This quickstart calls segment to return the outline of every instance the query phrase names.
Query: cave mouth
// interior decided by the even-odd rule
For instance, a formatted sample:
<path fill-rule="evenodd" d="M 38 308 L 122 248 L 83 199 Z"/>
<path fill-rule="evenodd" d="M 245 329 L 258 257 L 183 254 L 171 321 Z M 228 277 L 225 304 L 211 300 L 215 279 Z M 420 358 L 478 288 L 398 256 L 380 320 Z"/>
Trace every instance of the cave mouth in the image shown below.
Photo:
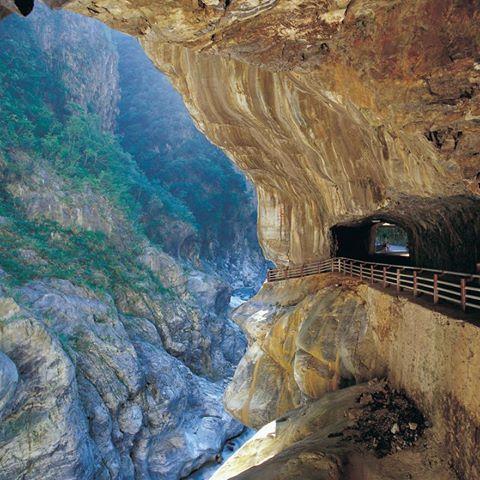
<path fill-rule="evenodd" d="M 410 244 L 409 235 L 406 229 L 390 220 L 379 218 L 370 218 L 357 222 L 338 224 L 331 228 L 332 244 L 332 256 L 351 258 L 366 261 L 407 265 L 411 265 L 412 259 L 412 254 Z"/>

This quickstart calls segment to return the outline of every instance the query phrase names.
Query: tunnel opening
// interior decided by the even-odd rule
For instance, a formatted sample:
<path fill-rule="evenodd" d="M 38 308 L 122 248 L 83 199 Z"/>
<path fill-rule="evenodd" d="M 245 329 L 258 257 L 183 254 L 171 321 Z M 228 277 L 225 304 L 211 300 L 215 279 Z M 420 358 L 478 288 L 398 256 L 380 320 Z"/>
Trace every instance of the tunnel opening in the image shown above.
<path fill-rule="evenodd" d="M 370 218 L 357 223 L 339 224 L 331 228 L 332 242 L 332 256 L 351 258 L 366 261 L 407 265 L 412 265 L 412 260 L 411 243 L 409 239 L 408 231 L 400 225 L 389 220 L 378 218 Z"/>
<path fill-rule="evenodd" d="M 431 199 L 416 197 L 412 200 L 397 204 L 394 210 L 377 212 L 373 215 L 353 221 L 338 223 L 331 228 L 331 256 L 341 256 L 360 260 L 468 273 L 475 273 L 479 271 L 480 247 L 480 200 L 462 195 L 458 195 L 443 199 Z M 388 251 L 383 247 L 385 242 L 384 233 L 389 247 Z"/>
<path fill-rule="evenodd" d="M 371 231 L 371 237 L 373 237 L 373 247 L 375 255 L 384 255 L 392 257 L 410 257 L 407 232 L 402 228 L 394 224 L 386 222 L 378 222 L 373 225 Z"/>

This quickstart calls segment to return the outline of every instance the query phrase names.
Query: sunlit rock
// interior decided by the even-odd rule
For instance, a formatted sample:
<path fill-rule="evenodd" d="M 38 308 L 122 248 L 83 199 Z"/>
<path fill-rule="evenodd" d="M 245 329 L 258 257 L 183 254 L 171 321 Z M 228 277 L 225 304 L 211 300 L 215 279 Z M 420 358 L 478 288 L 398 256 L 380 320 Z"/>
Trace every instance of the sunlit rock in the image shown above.
<path fill-rule="evenodd" d="M 252 301 L 259 308 L 269 312 L 270 321 L 263 330 L 248 329 L 249 322 L 256 324 L 255 314 L 250 312 L 248 302 L 237 309 L 240 320 L 250 334 L 250 344 L 223 399 L 227 409 L 245 424 L 259 427 L 299 406 L 310 404 L 315 398 L 322 398 L 329 392 L 375 378 L 387 377 L 394 388 L 404 389 L 435 426 L 435 437 L 448 451 L 452 464 L 457 472 L 465 472 L 466 478 L 477 478 L 480 466 L 477 460 L 475 432 L 479 425 L 478 414 L 480 406 L 476 391 L 478 387 L 476 372 L 480 367 L 479 330 L 475 324 L 451 317 L 448 311 L 441 313 L 408 298 L 381 291 L 355 279 L 336 274 L 323 274 L 304 278 L 266 284 Z M 259 334 L 256 339 L 251 336 L 255 330 Z"/>
<path fill-rule="evenodd" d="M 384 395 L 382 387 L 373 382 L 369 384 L 350 387 L 327 395 L 305 407 L 290 412 L 264 426 L 212 476 L 212 480 L 255 480 L 259 478 L 270 480 L 354 480 L 360 479 L 377 480 L 388 478 L 394 480 L 410 479 L 415 480 L 453 480 L 457 477 L 446 460 L 446 448 L 437 442 L 435 428 L 425 430 L 419 439 L 410 429 L 409 414 L 416 419 L 421 417 L 415 413 L 415 407 L 400 412 L 392 407 L 393 402 L 383 404 L 379 402 L 369 411 L 369 402 Z M 401 427 L 395 421 L 398 415 L 404 418 Z M 392 452 L 386 456 L 383 449 Z M 377 448 L 380 441 L 385 444 Z M 415 423 L 415 428 L 421 427 Z"/>

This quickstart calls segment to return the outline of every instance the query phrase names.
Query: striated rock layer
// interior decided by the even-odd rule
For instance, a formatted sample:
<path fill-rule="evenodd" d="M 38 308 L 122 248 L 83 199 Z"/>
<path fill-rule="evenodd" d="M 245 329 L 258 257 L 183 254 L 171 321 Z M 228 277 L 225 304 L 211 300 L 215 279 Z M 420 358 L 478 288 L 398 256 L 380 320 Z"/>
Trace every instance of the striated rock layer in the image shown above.
<path fill-rule="evenodd" d="M 222 146 L 256 184 L 259 197 L 259 237 L 267 255 L 278 263 L 297 263 L 328 255 L 330 247 L 330 228 L 337 223 L 360 218 L 379 211 L 411 229 L 423 224 L 424 213 L 431 213 L 440 206 L 431 199 L 441 197 L 446 205 L 453 206 L 467 196 L 466 186 L 480 168 L 478 158 L 467 168 L 453 148 L 449 155 L 434 147 L 424 134 L 431 125 L 421 106 L 412 98 L 409 108 L 422 118 L 407 119 L 405 113 L 392 115 L 395 98 L 415 97 L 411 92 L 400 93 L 401 86 L 392 80 L 370 90 L 349 71 L 275 72 L 218 57 L 200 55 L 178 47 L 145 44 L 147 51 L 174 80 L 175 84 L 184 95 L 198 124 L 214 142 Z M 477 238 L 479 201 L 473 201 L 464 214 L 472 221 L 463 223 L 465 230 L 473 233 L 470 237 Z M 433 219 L 434 227 L 425 229 L 432 232 L 439 221 L 447 225 L 456 215 Z M 470 244 L 475 255 L 480 247 L 461 238 L 457 243 Z M 440 266 L 441 255 L 427 263 Z M 426 205 L 422 212 L 416 210 L 419 201 Z M 423 124 L 407 128 L 405 124 L 414 122 Z M 478 83 L 478 73 L 472 68 L 472 74 Z M 443 117 L 440 107 L 434 116 Z M 423 248 L 418 248 L 420 257 L 425 256 Z M 344 85 L 331 84 L 339 78 Z"/>
<path fill-rule="evenodd" d="M 445 446 L 455 470 L 461 478 L 480 478 L 480 467 L 477 454 L 478 440 L 476 433 L 480 425 L 477 372 L 480 367 L 480 330 L 476 326 L 429 309 L 406 298 L 392 296 L 353 279 L 335 274 L 324 274 L 305 278 L 266 284 L 256 297 L 236 311 L 236 320 L 247 333 L 250 346 L 226 392 L 225 403 L 227 408 L 245 424 L 259 427 L 293 409 L 323 396 L 330 391 L 374 378 L 387 377 L 394 387 L 404 389 L 433 423 L 438 443 Z"/>
<path fill-rule="evenodd" d="M 450 204 L 455 202 L 455 195 L 479 195 L 480 108 L 479 11 L 475 1 L 455 2 L 448 0 L 394 1 L 362 0 L 350 1 L 265 0 L 151 2 L 73 1 L 53 3 L 99 19 L 114 27 L 139 36 L 147 52 L 182 93 L 198 126 L 252 178 L 259 192 L 259 234 L 267 255 L 277 263 L 299 262 L 329 254 L 330 226 L 382 210 L 394 216 L 399 206 L 409 213 L 407 222 L 411 227 L 422 221 L 412 208 L 419 198 L 443 197 Z M 428 263 L 438 265 L 438 257 Z"/>

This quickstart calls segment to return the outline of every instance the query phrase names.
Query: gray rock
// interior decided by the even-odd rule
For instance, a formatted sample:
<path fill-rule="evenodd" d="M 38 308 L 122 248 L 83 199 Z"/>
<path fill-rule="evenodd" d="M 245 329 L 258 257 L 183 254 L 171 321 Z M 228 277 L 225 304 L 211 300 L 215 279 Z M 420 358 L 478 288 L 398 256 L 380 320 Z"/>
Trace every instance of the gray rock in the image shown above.
<path fill-rule="evenodd" d="M 16 368 L 23 373 L 13 393 L 9 393 L 9 405 L 0 435 L 0 480 L 15 478 L 29 469 L 25 480 L 36 479 L 155 479 L 176 480 L 186 476 L 206 463 L 213 461 L 226 441 L 240 433 L 244 427 L 226 413 L 222 405 L 223 385 L 195 375 L 181 360 L 174 357 L 166 350 L 155 324 L 146 318 L 120 315 L 111 298 L 105 295 L 100 298 L 91 291 L 62 280 L 33 281 L 15 291 L 16 297 L 32 314 L 9 298 L 0 299 L 0 349 L 11 358 L 0 357 L 0 367 L 14 380 Z M 227 341 L 229 348 L 236 348 L 233 336 Z M 22 454 L 21 460 L 13 456 L 17 448 Z M 36 436 L 34 442 L 29 437 L 32 433 Z"/>
<path fill-rule="evenodd" d="M 131 435 L 135 435 L 140 429 L 142 425 L 143 418 L 143 414 L 141 408 L 135 404 L 131 404 L 133 405 L 128 405 L 121 409 L 118 418 L 119 427 L 122 432 L 127 433 Z"/>
<path fill-rule="evenodd" d="M 198 300 L 198 304 L 202 306 L 202 308 L 208 311 L 213 311 L 217 314 L 221 314 L 226 312 L 229 304 L 231 291 L 228 285 L 217 277 L 208 274 L 204 272 L 193 270 L 188 277 L 188 289 L 194 296 Z"/>
<path fill-rule="evenodd" d="M 18 372 L 14 363 L 5 354 L 0 351 L 0 418 L 1 420 L 2 414 L 6 409 L 15 392 L 18 382 Z"/>
<path fill-rule="evenodd" d="M 92 453 L 92 442 L 88 434 L 88 426 L 79 401 L 74 366 L 61 347 L 60 343 L 54 339 L 40 322 L 23 311 L 10 299 L 0 299 L 0 348 L 14 363 L 20 375 L 15 394 L 10 400 L 8 409 L 4 413 L 0 433 L 0 480 L 19 478 L 27 480 L 82 479 L 88 480 L 93 478 L 95 463 Z"/>

